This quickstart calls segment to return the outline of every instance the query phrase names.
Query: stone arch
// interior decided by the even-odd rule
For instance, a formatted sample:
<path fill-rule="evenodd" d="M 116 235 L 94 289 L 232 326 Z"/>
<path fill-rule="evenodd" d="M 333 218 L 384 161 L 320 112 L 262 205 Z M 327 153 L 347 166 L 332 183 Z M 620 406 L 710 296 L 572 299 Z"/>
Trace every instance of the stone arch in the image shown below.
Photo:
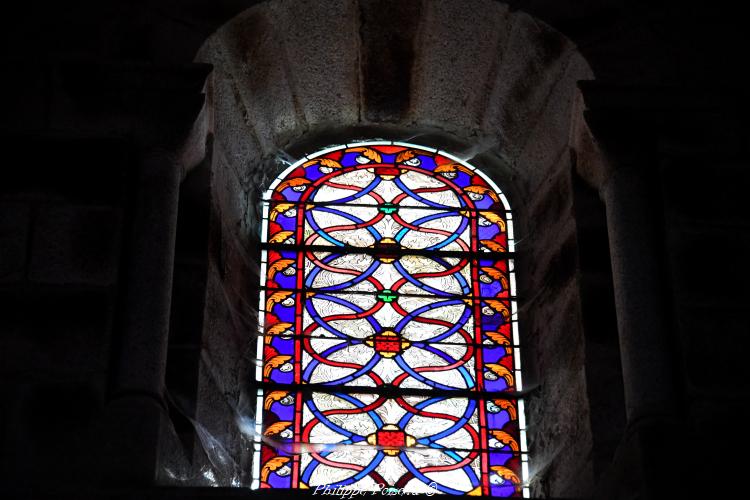
<path fill-rule="evenodd" d="M 416 10 L 411 2 L 355 2 L 348 0 L 332 0 L 323 2 L 264 2 L 244 11 L 216 31 L 199 50 L 196 60 L 214 65 L 213 88 L 216 138 L 242 144 L 242 150 L 225 145 L 237 164 L 270 155 L 302 139 L 329 130 L 385 124 L 419 132 L 437 130 L 495 150 L 525 183 L 532 184 L 538 181 L 551 159 L 539 157 L 544 152 L 559 153 L 561 143 L 567 143 L 577 93 L 576 82 L 593 78 L 591 70 L 572 42 L 539 20 L 492 0 L 429 2 Z M 547 137 L 543 148 L 535 139 Z"/>
<path fill-rule="evenodd" d="M 575 277 L 576 241 L 571 182 L 571 140 L 582 112 L 577 82 L 594 76 L 573 43 L 538 19 L 491 0 L 417 2 L 363 2 L 332 0 L 323 2 L 263 2 L 239 14 L 209 37 L 195 59 L 215 67 L 209 85 L 213 142 L 212 189 L 221 228 L 225 267 L 242 272 L 222 274 L 215 285 L 240 297 L 258 280 L 253 275 L 258 255 L 246 251 L 257 240 L 259 195 L 289 161 L 329 144 L 364 138 L 411 140 L 460 153 L 505 188 L 516 214 L 522 280 L 519 284 L 525 321 L 527 384 L 537 385 L 528 402 L 533 494 L 578 495 L 588 493 L 593 482 L 589 453 L 592 440 L 589 424 L 579 295 Z M 222 328 L 208 318 L 205 337 L 223 351 L 252 352 L 252 338 L 221 340 Z M 231 355 L 222 369 L 229 392 L 244 383 L 240 374 L 247 373 L 242 356 Z M 197 411 L 216 419 L 216 409 L 200 403 Z"/>

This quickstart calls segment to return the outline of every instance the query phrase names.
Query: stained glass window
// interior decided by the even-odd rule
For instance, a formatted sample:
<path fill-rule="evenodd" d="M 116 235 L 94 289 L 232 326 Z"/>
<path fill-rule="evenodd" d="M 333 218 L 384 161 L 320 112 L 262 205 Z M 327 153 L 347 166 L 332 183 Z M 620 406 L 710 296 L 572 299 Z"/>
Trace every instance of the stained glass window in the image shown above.
<path fill-rule="evenodd" d="M 257 381 L 258 387 L 253 488 L 348 488 L 371 492 L 393 487 L 404 492 L 468 495 L 529 496 L 524 482 L 528 472 L 523 400 L 517 396 L 522 387 L 515 296 L 513 222 L 508 201 L 495 184 L 472 166 L 445 152 L 410 144 L 379 141 L 344 145 L 323 150 L 290 166 L 270 187 L 264 199 Z"/>

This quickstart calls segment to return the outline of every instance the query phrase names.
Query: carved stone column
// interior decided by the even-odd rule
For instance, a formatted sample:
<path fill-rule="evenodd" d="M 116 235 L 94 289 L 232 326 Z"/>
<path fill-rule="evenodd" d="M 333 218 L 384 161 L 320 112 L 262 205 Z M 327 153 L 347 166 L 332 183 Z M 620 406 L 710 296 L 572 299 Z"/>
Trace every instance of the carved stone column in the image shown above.
<path fill-rule="evenodd" d="M 117 445 L 109 450 L 109 469 L 106 476 L 118 482 L 125 476 L 131 481 L 148 485 L 155 477 L 158 459 L 157 452 L 162 419 L 165 413 L 163 390 L 172 288 L 172 277 L 179 187 L 183 168 L 173 155 L 161 150 L 154 150 L 147 153 L 142 160 L 138 177 L 130 243 L 127 248 L 127 275 L 122 277 L 124 282 L 120 337 L 111 382 L 111 399 L 107 407 L 113 426 L 111 432 L 122 433 L 111 440 Z"/>
<path fill-rule="evenodd" d="M 581 85 L 587 108 L 585 116 L 591 132 L 603 154 L 599 190 L 606 207 L 607 220 L 622 365 L 626 413 L 629 426 L 644 418 L 672 415 L 675 410 L 676 387 L 666 299 L 667 291 L 663 249 L 663 206 L 660 200 L 660 183 L 658 149 L 658 131 L 660 115 L 651 109 L 648 91 L 615 88 L 587 82 Z M 662 96 L 652 96 L 658 104 Z"/>
<path fill-rule="evenodd" d="M 591 83 L 581 85 L 587 108 L 585 119 L 601 153 L 599 193 L 605 203 L 619 338 L 627 427 L 612 464 L 602 477 L 596 494 L 602 498 L 663 498 L 667 493 L 679 491 L 682 466 L 682 424 L 678 411 L 679 392 L 675 360 L 678 349 L 672 326 L 663 226 L 664 208 L 661 198 L 659 143 L 663 125 L 673 110 L 664 109 L 665 95 L 652 89 L 629 89 Z"/>
<path fill-rule="evenodd" d="M 144 93 L 143 101 L 135 104 L 131 120 L 136 146 L 136 159 L 130 196 L 130 230 L 123 247 L 123 256 L 119 282 L 120 294 L 111 367 L 109 398 L 101 431 L 102 441 L 101 480 L 106 484 L 152 485 L 158 475 L 160 442 L 169 423 L 164 395 L 164 384 L 170 321 L 175 245 L 180 185 L 187 172 L 204 158 L 208 122 L 203 92 L 207 71 L 201 67 L 189 71 L 137 68 L 131 78 L 138 78 L 151 84 Z M 137 100 L 138 94 L 127 97 Z"/>
<path fill-rule="evenodd" d="M 658 176 L 652 176 L 650 186 L 648 173 L 632 166 L 621 166 L 612 171 L 600 190 L 606 206 L 607 220 L 624 385 L 625 403 L 628 425 L 632 425 L 642 418 L 670 416 L 674 410 L 675 386 L 672 355 L 668 345 L 663 280 L 665 271 L 659 256 L 659 227 L 662 219 L 661 206 L 655 202 L 652 186 L 657 183 Z"/>

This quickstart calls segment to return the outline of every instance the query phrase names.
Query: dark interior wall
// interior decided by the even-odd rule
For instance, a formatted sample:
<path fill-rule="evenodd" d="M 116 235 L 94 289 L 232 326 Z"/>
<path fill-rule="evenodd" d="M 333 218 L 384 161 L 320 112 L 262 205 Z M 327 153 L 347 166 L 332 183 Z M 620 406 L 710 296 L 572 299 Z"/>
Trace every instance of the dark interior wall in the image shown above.
<path fill-rule="evenodd" d="M 519 164 L 555 165 L 519 190 L 527 219 L 528 248 L 545 250 L 529 255 L 538 282 L 552 281 L 549 310 L 569 312 L 551 325 L 542 313 L 531 318 L 525 328 L 533 343 L 553 343 L 534 352 L 558 354 L 533 358 L 528 369 L 586 396 L 574 404 L 551 383 L 539 398 L 560 404 L 558 426 L 537 407 L 540 420 L 550 426 L 531 436 L 545 470 L 537 495 L 586 494 L 564 480 L 582 472 L 608 498 L 634 496 L 658 498 L 687 488 L 697 495 L 737 485 L 715 477 L 741 477 L 739 467 L 724 458 L 746 444 L 742 427 L 748 414 L 747 387 L 741 367 L 747 330 L 748 218 L 741 202 L 748 180 L 747 93 L 740 60 L 748 39 L 738 11 L 686 2 L 554 2 L 512 1 L 510 5 L 543 21 L 571 39 L 596 76 L 596 83 L 583 88 L 585 118 L 575 125 L 569 141 L 537 148 L 551 137 L 543 125 L 504 136 Z M 6 97 L 2 118 L 4 165 L 0 178 L 0 288 L 2 373 L 0 423 L 4 488 L 14 496 L 42 496 L 52 491 L 92 491 L 118 484 L 124 498 L 133 487 L 147 488 L 156 478 L 106 474 L 112 458 L 101 450 L 119 451 L 106 411 L 115 398 L 127 276 L 136 275 L 130 253 L 138 188 L 138 171 L 145 151 L 155 146 L 179 150 L 208 95 L 212 111 L 226 118 L 242 97 L 215 85 L 222 69 L 205 88 L 205 70 L 191 63 L 210 34 L 255 2 L 152 1 L 12 4 L 3 15 L 3 53 L 7 71 L 1 85 Z M 271 174 L 231 168 L 305 136 L 299 130 L 272 140 L 230 141 L 213 150 L 211 175 L 212 197 L 190 187 L 190 179 L 200 179 L 201 165 L 193 160 L 180 192 L 171 310 L 179 317 L 205 318 L 202 330 L 172 320 L 166 355 L 166 383 L 176 402 L 158 401 L 163 451 L 186 458 L 162 468 L 159 480 L 198 484 L 210 484 L 206 471 L 221 471 L 225 480 L 241 476 L 247 465 L 235 459 L 212 464 L 203 451 L 212 435 L 238 444 L 236 425 L 200 419 L 214 426 L 199 434 L 187 418 L 200 418 L 200 407 L 178 402 L 185 391 L 216 408 L 233 401 L 225 415 L 246 409 L 235 382 L 248 358 L 242 338 L 206 345 L 212 331 L 241 333 L 255 318 L 236 315 L 243 305 L 225 299 L 242 296 L 254 283 L 254 266 L 243 257 L 243 245 L 252 242 L 253 190 L 267 183 Z M 598 305 L 602 252 L 595 234 L 603 223 L 589 218 L 587 201 L 567 196 L 579 181 L 598 189 L 606 184 L 609 170 L 636 165 L 650 188 L 663 327 L 674 377 L 673 413 L 643 429 L 630 424 L 609 465 L 613 433 L 600 414 L 568 416 L 579 407 L 608 400 L 597 366 L 618 347 L 598 337 L 611 313 L 587 312 Z M 365 89 L 370 107 L 340 106 L 344 120 L 413 119 L 437 97 L 447 110 L 467 99 L 470 109 L 491 108 L 496 93 L 464 94 L 436 88 L 404 107 L 403 86 L 388 87 L 387 82 Z M 403 28 L 392 68 L 405 64 L 400 56 L 418 40 L 436 54 L 459 39 L 472 40 L 472 33 L 412 33 Z M 549 442 L 586 434 L 567 424 L 587 421 L 590 437 L 577 443 L 594 454 L 574 453 L 568 461 L 557 458 Z M 390 2 L 359 2 L 357 11 L 365 24 L 398 9 Z M 459 125 L 448 132 L 470 144 L 471 113 L 445 114 L 428 126 L 455 118 Z M 561 97 L 536 85 L 524 87 L 521 73 L 511 94 L 525 99 L 540 91 L 556 107 Z M 506 126 L 521 108 L 505 105 L 507 116 L 483 118 L 478 129 Z M 308 124 L 319 122 L 331 105 L 291 110 Z M 125 472 L 158 459 L 137 450 L 119 465 Z M 406 2 L 405 12 L 430 20 L 435 11 L 424 2 Z M 200 365 L 203 349 L 228 362 L 180 375 Z M 481 69 L 504 79 L 503 70 L 479 59 L 461 70 Z M 257 116 L 240 114 L 229 126 L 243 131 Z M 388 43 L 364 27 L 357 35 L 375 46 Z M 329 98 L 357 101 L 363 86 Z M 555 39 L 540 38 L 544 54 L 555 53 Z M 561 333 L 570 324 L 575 331 L 566 337 L 543 336 L 550 328 Z M 545 220 L 560 230 L 550 233 L 532 231 Z M 495 49 L 506 45 L 501 38 L 475 41 Z M 137 495 L 168 496 L 168 491 L 142 489 Z M 409 81 L 410 89 L 429 87 L 418 79 Z M 525 53 L 530 45 L 520 41 L 514 51 Z M 695 468 L 705 471 L 693 489 Z"/>
<path fill-rule="evenodd" d="M 93 459 L 86 453 L 69 453 L 69 450 L 92 450 L 94 443 L 93 428 L 101 413 L 108 382 L 108 369 L 112 348 L 111 336 L 102 333 L 112 331 L 118 293 L 117 287 L 128 204 L 128 149 L 122 141 L 102 138 L 61 138 L 18 136 L 6 136 L 5 148 L 13 159 L 3 170 L 0 242 L 2 323 L 3 466 L 7 478 L 16 478 L 19 485 L 27 486 L 33 483 L 37 470 L 49 470 L 48 480 L 65 485 L 84 481 Z M 60 467 L 58 462 L 61 455 L 68 455 L 67 467 Z M 109 165 L 107 173 L 101 171 L 102 161 Z"/>

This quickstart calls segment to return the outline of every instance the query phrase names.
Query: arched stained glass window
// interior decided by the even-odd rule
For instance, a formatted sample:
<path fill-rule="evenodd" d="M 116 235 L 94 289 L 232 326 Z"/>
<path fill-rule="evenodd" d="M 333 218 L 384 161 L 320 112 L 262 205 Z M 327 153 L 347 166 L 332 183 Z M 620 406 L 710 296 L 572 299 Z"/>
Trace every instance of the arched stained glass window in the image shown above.
<path fill-rule="evenodd" d="M 264 198 L 260 308 L 262 332 L 258 344 L 256 439 L 253 466 L 253 488 L 347 488 L 374 491 L 389 487 L 411 492 L 528 497 L 523 401 L 516 396 L 522 387 L 516 314 L 512 219 L 508 201 L 494 183 L 470 165 L 445 152 L 410 144 L 380 141 L 344 145 L 323 150 L 292 165 L 271 185 Z"/>

